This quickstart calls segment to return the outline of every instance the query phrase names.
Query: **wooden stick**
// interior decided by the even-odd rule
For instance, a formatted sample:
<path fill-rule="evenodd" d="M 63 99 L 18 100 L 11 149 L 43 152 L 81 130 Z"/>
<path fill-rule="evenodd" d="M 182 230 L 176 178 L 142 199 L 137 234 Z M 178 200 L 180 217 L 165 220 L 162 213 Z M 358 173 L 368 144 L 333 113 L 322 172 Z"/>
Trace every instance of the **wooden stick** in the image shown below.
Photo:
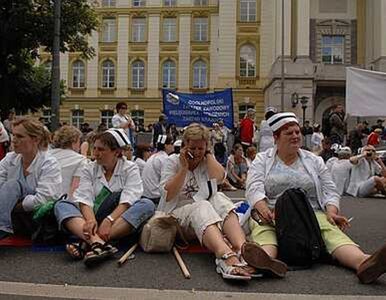
<path fill-rule="evenodd" d="M 191 277 L 190 273 L 183 260 L 177 249 L 173 245 L 173 253 L 181 270 L 183 274 L 186 279 L 190 279 Z"/>
<path fill-rule="evenodd" d="M 133 252 L 134 252 L 138 245 L 138 243 L 135 243 L 119 260 L 118 262 L 119 266 L 122 266 L 127 260 Z"/>

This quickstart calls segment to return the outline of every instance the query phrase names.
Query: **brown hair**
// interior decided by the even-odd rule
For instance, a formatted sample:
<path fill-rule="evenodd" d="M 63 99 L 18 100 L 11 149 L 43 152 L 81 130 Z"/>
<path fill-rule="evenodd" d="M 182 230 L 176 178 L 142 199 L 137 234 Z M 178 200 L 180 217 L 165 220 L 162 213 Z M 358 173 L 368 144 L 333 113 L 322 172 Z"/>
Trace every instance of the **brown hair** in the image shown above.
<path fill-rule="evenodd" d="M 134 155 L 138 158 L 144 159 L 142 158 L 144 158 L 144 154 L 146 151 L 151 152 L 151 148 L 150 144 L 138 144 L 136 148 L 136 155 Z"/>
<path fill-rule="evenodd" d="M 94 141 L 99 140 L 103 145 L 108 147 L 111 150 L 116 150 L 121 149 L 121 148 L 115 138 L 112 134 L 106 131 L 106 132 L 99 133 L 95 135 Z"/>
<path fill-rule="evenodd" d="M 30 117 L 22 117 L 12 122 L 13 127 L 17 126 L 22 125 L 25 129 L 27 133 L 30 137 L 38 138 L 39 142 L 38 146 L 39 150 L 47 150 L 50 139 L 51 134 L 49 130 L 40 122 L 37 120 Z"/>
<path fill-rule="evenodd" d="M 73 126 L 69 125 L 65 125 L 55 131 L 53 139 L 53 144 L 55 148 L 57 148 L 66 149 L 71 148 L 72 144 L 76 142 L 80 138 L 82 134 L 79 129 Z"/>

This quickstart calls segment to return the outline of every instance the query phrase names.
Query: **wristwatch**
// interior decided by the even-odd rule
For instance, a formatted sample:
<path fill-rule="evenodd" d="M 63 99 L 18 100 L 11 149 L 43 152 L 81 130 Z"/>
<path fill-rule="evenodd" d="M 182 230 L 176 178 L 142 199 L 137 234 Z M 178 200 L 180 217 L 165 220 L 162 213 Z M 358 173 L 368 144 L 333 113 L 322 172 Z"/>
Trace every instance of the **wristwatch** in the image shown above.
<path fill-rule="evenodd" d="M 114 223 L 115 220 L 114 219 L 111 215 L 108 215 L 106 218 L 112 223 Z"/>

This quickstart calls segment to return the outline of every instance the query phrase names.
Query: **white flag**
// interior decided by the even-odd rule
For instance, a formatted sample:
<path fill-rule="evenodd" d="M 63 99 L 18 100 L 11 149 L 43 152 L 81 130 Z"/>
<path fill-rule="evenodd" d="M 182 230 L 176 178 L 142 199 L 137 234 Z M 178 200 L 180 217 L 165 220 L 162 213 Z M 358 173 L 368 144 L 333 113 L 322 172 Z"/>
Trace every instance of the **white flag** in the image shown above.
<path fill-rule="evenodd" d="M 346 70 L 346 111 L 349 115 L 361 117 L 382 116 L 386 116 L 386 73 L 366 70 L 349 67 Z"/>

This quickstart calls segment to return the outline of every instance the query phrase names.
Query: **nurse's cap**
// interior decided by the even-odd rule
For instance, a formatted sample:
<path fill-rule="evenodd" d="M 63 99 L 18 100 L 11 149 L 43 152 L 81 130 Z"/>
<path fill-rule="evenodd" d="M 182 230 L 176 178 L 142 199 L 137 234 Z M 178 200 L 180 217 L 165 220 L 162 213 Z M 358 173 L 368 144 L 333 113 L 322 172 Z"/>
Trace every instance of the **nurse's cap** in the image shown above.
<path fill-rule="evenodd" d="M 275 132 L 283 126 L 289 123 L 294 122 L 297 124 L 299 124 L 295 114 L 291 112 L 284 112 L 282 113 L 278 113 L 272 116 L 267 120 L 268 124 L 271 128 L 273 132 Z"/>
<path fill-rule="evenodd" d="M 157 141 L 157 143 L 165 144 L 166 143 L 167 135 L 159 135 Z"/>
<path fill-rule="evenodd" d="M 131 145 L 130 141 L 125 132 L 123 129 L 113 128 L 109 129 L 106 131 L 111 134 L 115 139 L 120 147 L 122 148 Z"/>

